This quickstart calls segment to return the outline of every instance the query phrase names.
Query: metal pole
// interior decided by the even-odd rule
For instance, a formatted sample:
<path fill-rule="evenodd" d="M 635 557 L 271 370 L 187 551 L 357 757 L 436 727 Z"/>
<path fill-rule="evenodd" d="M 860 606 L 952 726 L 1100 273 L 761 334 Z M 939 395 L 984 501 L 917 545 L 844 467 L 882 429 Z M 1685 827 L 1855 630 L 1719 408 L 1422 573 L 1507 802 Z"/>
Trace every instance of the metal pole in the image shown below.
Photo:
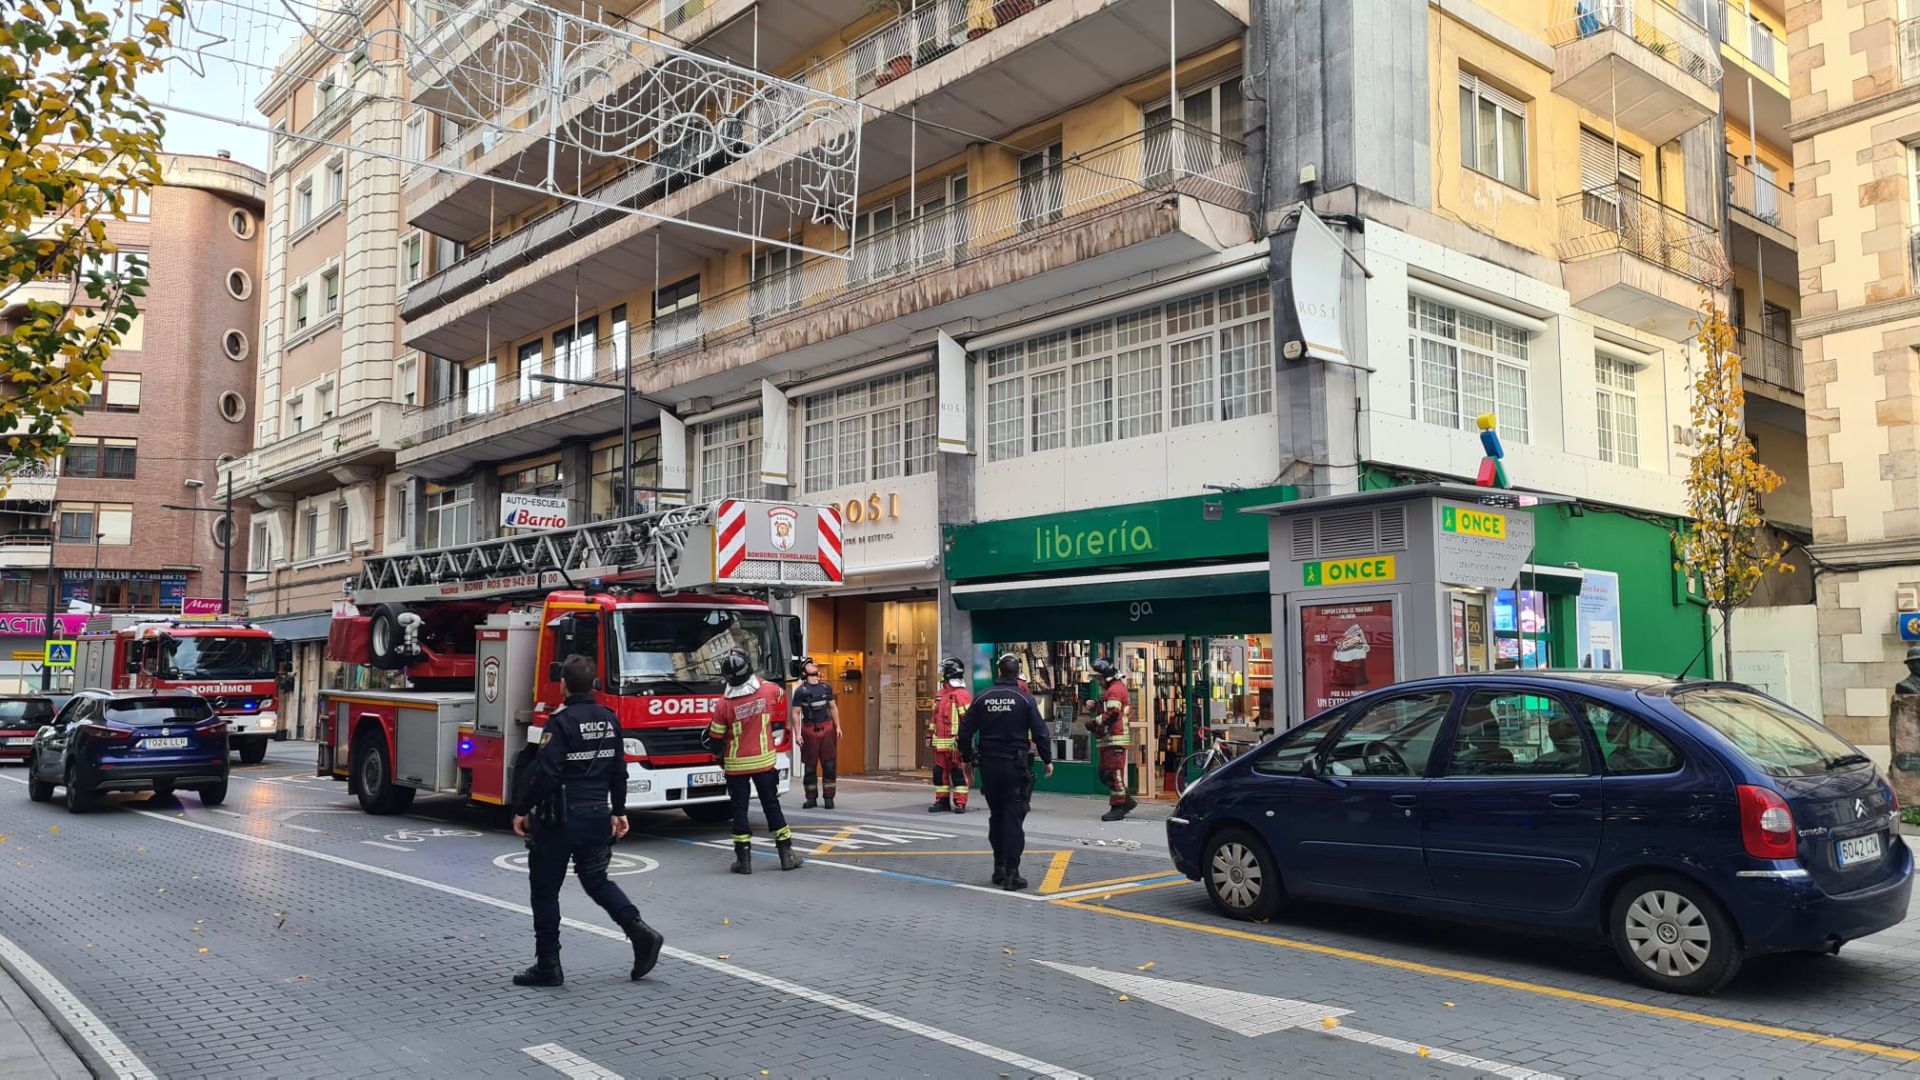
<path fill-rule="evenodd" d="M 633 386 L 631 373 L 633 358 L 629 349 L 625 362 L 622 366 L 623 376 L 622 417 L 622 448 L 621 493 L 614 504 L 620 516 L 630 515 L 634 512 L 631 505 L 633 492 L 632 409 Z"/>
<path fill-rule="evenodd" d="M 228 470 L 223 517 L 225 537 L 222 564 L 221 597 L 221 615 L 226 616 L 231 615 L 230 602 L 230 591 L 232 554 L 236 539 L 234 532 L 232 471 Z"/>
<path fill-rule="evenodd" d="M 54 627 L 56 612 L 57 589 L 56 582 L 57 575 L 55 558 L 58 521 L 56 516 L 54 523 L 54 533 L 49 535 L 49 551 L 47 583 L 47 594 L 44 630 L 44 638 L 49 641 L 57 636 Z M 45 664 L 45 651 L 43 646 L 41 682 L 41 691 L 51 692 L 51 668 Z"/>
<path fill-rule="evenodd" d="M 97 613 L 96 592 L 101 550 L 101 541 L 105 534 L 96 529 L 94 540 L 94 554 L 92 575 L 89 580 L 88 593 L 89 615 Z"/>

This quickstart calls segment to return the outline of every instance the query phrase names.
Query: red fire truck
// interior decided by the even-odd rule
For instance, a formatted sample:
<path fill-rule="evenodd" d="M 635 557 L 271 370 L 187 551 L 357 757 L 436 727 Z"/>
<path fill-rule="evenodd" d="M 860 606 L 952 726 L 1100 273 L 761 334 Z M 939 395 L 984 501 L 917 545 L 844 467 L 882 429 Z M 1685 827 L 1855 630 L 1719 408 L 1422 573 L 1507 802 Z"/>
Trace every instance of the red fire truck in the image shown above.
<path fill-rule="evenodd" d="M 623 728 L 629 806 L 638 809 L 680 808 L 697 820 L 722 820 L 728 813 L 723 773 L 700 739 L 723 689 L 718 662 L 730 649 L 743 649 L 763 677 L 786 678 L 803 652 L 799 618 L 775 613 L 769 600 L 841 582 L 841 520 L 835 508 L 729 499 L 558 530 L 526 533 L 432 550 L 365 558 L 329 628 L 328 658 L 404 674 L 408 689 L 323 691 L 317 774 L 345 780 L 369 814 L 401 813 L 419 792 L 456 794 L 497 806 L 510 799 L 513 759 L 564 700 L 559 661 L 575 654 L 593 659 L 600 672 L 599 701 L 616 712 Z M 787 788 L 792 762 L 783 759 L 779 783 Z"/>
<path fill-rule="evenodd" d="M 290 664 L 290 646 L 242 620 L 202 620 L 135 615 L 113 615 L 90 618 L 76 641 L 75 689 L 185 689 L 201 694 L 228 723 L 230 744 L 244 763 L 255 764 L 263 760 L 269 740 L 286 738 L 277 707 L 282 678 Z"/>

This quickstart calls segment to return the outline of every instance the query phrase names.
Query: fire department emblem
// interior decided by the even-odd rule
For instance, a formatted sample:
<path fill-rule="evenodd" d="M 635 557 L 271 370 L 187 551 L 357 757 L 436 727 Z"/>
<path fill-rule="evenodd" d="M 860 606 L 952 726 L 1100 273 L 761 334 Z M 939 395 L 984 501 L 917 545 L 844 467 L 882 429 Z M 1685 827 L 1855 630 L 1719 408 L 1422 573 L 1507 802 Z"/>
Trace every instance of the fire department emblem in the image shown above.
<path fill-rule="evenodd" d="M 798 512 L 791 507 L 778 506 L 767 510 L 771 529 L 771 542 L 774 548 L 782 552 L 792 550 L 796 542 L 796 531 Z"/>
<path fill-rule="evenodd" d="M 496 701 L 499 693 L 500 673 L 500 662 L 498 657 L 488 657 L 483 664 L 482 688 L 484 697 L 487 702 L 492 703 Z"/>

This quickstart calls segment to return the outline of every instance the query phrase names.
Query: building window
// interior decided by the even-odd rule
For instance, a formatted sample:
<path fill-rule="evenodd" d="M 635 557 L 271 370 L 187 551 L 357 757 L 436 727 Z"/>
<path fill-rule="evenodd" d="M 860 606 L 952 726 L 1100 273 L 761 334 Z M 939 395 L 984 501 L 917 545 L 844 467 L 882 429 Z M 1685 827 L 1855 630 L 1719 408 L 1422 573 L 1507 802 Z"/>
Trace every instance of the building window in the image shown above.
<path fill-rule="evenodd" d="M 1143 112 L 1146 141 L 1143 149 L 1149 185 L 1168 182 L 1176 167 L 1185 174 L 1204 174 L 1243 155 L 1239 143 L 1245 128 L 1241 77 L 1237 74 L 1213 84 L 1183 93 L 1177 118 L 1170 101 L 1162 101 Z M 1176 121 L 1180 135 L 1175 137 Z"/>
<path fill-rule="evenodd" d="M 32 577 L 28 573 L 14 572 L 0 573 L 0 603 L 10 607 L 23 608 L 30 604 L 33 591 Z"/>
<path fill-rule="evenodd" d="M 255 571 L 266 571 L 270 561 L 270 534 L 268 524 L 264 521 L 257 521 L 252 524 L 250 531 L 250 544 L 248 560 L 249 569 Z"/>
<path fill-rule="evenodd" d="M 551 462 L 542 465 L 532 466 L 499 474 L 500 489 L 503 493 L 522 492 L 527 494 L 560 497 L 563 493 L 564 474 L 558 462 Z"/>
<path fill-rule="evenodd" d="M 97 534 L 103 546 L 123 546 L 131 543 L 132 516 L 133 510 L 131 504 L 63 503 L 58 506 L 58 542 L 70 544 L 93 544 Z"/>
<path fill-rule="evenodd" d="M 319 555 L 319 530 L 320 512 L 318 506 L 310 506 L 302 512 L 299 552 L 302 558 L 311 558 Z"/>
<path fill-rule="evenodd" d="M 342 158 L 336 158 L 328 163 L 326 177 L 326 206 L 331 207 L 344 202 L 345 184 L 344 162 Z"/>
<path fill-rule="evenodd" d="M 89 387 L 90 400 L 88 407 L 97 406 L 105 412 L 139 412 L 141 397 L 141 377 L 140 373 L 110 372 L 103 374 L 101 383 Z"/>
<path fill-rule="evenodd" d="M 1528 380 L 1529 335 L 1526 330 L 1441 304 L 1417 295 L 1409 295 L 1409 308 L 1412 415 L 1424 422 L 1462 430 L 1475 430 L 1477 416 L 1495 414 L 1501 439 L 1511 443 L 1526 444 L 1530 427 Z"/>
<path fill-rule="evenodd" d="M 464 369 L 468 415 L 480 415 L 493 411 L 497 403 L 497 362 L 490 359 Z"/>
<path fill-rule="evenodd" d="M 296 332 L 305 329 L 310 323 L 308 289 L 303 286 L 293 290 L 291 301 L 293 322 Z"/>
<path fill-rule="evenodd" d="M 350 508 L 344 499 L 334 504 L 331 521 L 332 540 L 332 550 L 336 553 L 345 553 L 349 546 L 350 518 Z"/>
<path fill-rule="evenodd" d="M 127 438 L 76 437 L 69 441 L 60 467 L 63 476 L 115 479 L 132 479 L 135 475 L 136 440 Z"/>
<path fill-rule="evenodd" d="M 405 126 L 404 154 L 416 163 L 425 161 L 428 154 L 428 140 L 427 117 L 425 113 L 419 113 L 409 119 Z"/>
<path fill-rule="evenodd" d="M 808 396 L 804 404 L 804 486 L 810 492 L 902 476 L 922 475 L 934 470 L 937 404 L 935 368 L 928 366 Z"/>
<path fill-rule="evenodd" d="M 1205 293 L 986 352 L 987 460 L 991 462 L 1047 451 L 1160 434 L 1170 428 L 1270 414 L 1274 406 L 1269 288 L 1263 279 Z"/>
<path fill-rule="evenodd" d="M 294 223 L 297 228 L 304 226 L 313 220 L 315 210 L 313 184 L 312 178 L 308 178 L 297 185 L 294 202 Z"/>
<path fill-rule="evenodd" d="M 405 405 L 415 405 L 417 397 L 417 362 L 410 359 L 399 362 L 396 367 L 396 399 Z"/>
<path fill-rule="evenodd" d="M 403 242 L 404 283 L 409 284 L 417 282 L 423 277 L 425 244 L 423 235 L 416 232 L 408 236 Z"/>
<path fill-rule="evenodd" d="M 592 452 L 589 494 L 589 512 L 593 519 L 600 520 L 619 515 L 622 511 L 615 498 L 624 466 L 624 459 L 617 445 Z M 652 434 L 635 438 L 632 443 L 633 481 L 636 488 L 650 488 L 659 486 L 659 435 Z M 634 496 L 635 509 L 626 512 L 635 512 L 655 494 L 648 491 L 637 491 Z"/>
<path fill-rule="evenodd" d="M 296 435 L 305 430 L 303 402 L 297 398 L 287 402 L 287 410 L 289 422 L 290 433 Z"/>
<path fill-rule="evenodd" d="M 471 516 L 473 489 L 471 484 L 446 487 L 428 483 L 425 494 L 426 510 L 426 526 L 425 547 L 434 548 L 467 543 L 471 538 Z"/>
<path fill-rule="evenodd" d="M 1033 228 L 1059 220 L 1063 213 L 1064 198 L 1062 146 L 1058 141 L 1022 157 L 1019 164 L 1019 203 L 1020 223 L 1023 228 Z"/>
<path fill-rule="evenodd" d="M 563 378 L 591 381 L 595 373 L 598 330 L 598 316 L 592 316 L 577 323 L 575 327 L 556 331 L 553 336 L 553 350 L 555 374 Z M 564 384 L 555 384 L 555 397 L 563 397 Z"/>
<path fill-rule="evenodd" d="M 337 77 L 330 73 L 322 82 L 319 88 L 319 111 L 323 112 L 333 104 L 339 97 L 339 87 Z"/>
<path fill-rule="evenodd" d="M 542 384 L 536 381 L 534 377 L 543 373 L 544 341 L 537 339 L 521 346 L 518 353 L 518 400 L 523 403 L 530 401 L 543 392 Z M 554 396 L 558 397 L 556 384 Z"/>
<path fill-rule="evenodd" d="M 315 412 L 319 421 L 331 419 L 334 414 L 333 399 L 333 387 L 329 384 L 321 384 L 314 387 Z"/>
<path fill-rule="evenodd" d="M 699 314 L 700 302 L 699 277 L 695 275 L 660 289 L 654 297 L 653 353 L 657 355 L 698 341 L 700 336 Z"/>
<path fill-rule="evenodd" d="M 59 511 L 57 540 L 61 543 L 92 543 L 96 532 L 96 512 L 93 504 L 61 504 Z"/>
<path fill-rule="evenodd" d="M 1637 372 L 1634 365 L 1612 357 L 1601 355 L 1595 357 L 1598 445 L 1600 460 L 1636 468 L 1639 464 L 1636 378 Z"/>
<path fill-rule="evenodd" d="M 750 316 L 755 320 L 799 309 L 802 298 L 801 253 L 792 247 L 773 248 L 751 260 Z M 862 230 L 861 237 L 868 235 Z"/>
<path fill-rule="evenodd" d="M 340 273 L 336 270 L 331 270 L 323 273 L 322 278 L 324 301 L 323 314 L 330 315 L 338 311 L 340 306 Z"/>
<path fill-rule="evenodd" d="M 701 430 L 701 458 L 700 497 L 705 503 L 727 498 L 751 498 L 759 493 L 759 459 L 761 452 L 761 417 L 757 413 L 717 421 L 704 425 Z"/>
<path fill-rule="evenodd" d="M 610 320 L 610 339 L 612 371 L 624 371 L 629 361 L 630 337 L 631 332 L 626 305 L 622 304 L 612 308 Z"/>
<path fill-rule="evenodd" d="M 1523 190 L 1527 189 L 1527 110 L 1524 102 L 1483 82 L 1476 76 L 1462 70 L 1460 74 L 1461 159 L 1464 166 Z"/>

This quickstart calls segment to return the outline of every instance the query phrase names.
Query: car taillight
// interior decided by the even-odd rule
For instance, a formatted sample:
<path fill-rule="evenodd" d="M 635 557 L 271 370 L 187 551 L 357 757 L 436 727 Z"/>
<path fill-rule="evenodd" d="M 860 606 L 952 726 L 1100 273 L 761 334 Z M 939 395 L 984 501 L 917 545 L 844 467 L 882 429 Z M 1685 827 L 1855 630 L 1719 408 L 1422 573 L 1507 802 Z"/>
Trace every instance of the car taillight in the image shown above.
<path fill-rule="evenodd" d="M 1764 859 L 1794 859 L 1798 853 L 1794 819 L 1790 807 L 1778 793 L 1769 788 L 1741 785 L 1738 789 L 1739 811 L 1743 843 L 1748 856 Z"/>
<path fill-rule="evenodd" d="M 130 731 L 94 724 L 86 724 L 81 727 L 81 732 L 89 738 L 111 741 L 122 741 L 130 739 L 132 734 Z"/>
<path fill-rule="evenodd" d="M 203 734 L 225 736 L 228 732 L 229 727 L 228 723 L 222 721 L 201 726 L 199 729 Z"/>

